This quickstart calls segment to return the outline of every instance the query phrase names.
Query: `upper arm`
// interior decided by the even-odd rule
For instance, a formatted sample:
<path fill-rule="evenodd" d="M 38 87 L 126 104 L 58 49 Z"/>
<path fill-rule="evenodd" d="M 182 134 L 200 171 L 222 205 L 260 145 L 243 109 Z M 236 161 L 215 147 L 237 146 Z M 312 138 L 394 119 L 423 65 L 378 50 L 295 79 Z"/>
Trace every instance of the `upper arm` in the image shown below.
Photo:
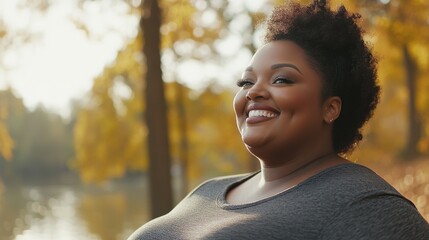
<path fill-rule="evenodd" d="M 338 213 L 335 218 L 328 222 L 321 234 L 321 239 L 387 239 L 391 240 L 398 239 L 404 239 L 429 240 L 429 225 L 418 212 L 414 206 L 406 200 L 398 196 L 390 195 L 379 195 L 366 197 L 349 205 Z"/>

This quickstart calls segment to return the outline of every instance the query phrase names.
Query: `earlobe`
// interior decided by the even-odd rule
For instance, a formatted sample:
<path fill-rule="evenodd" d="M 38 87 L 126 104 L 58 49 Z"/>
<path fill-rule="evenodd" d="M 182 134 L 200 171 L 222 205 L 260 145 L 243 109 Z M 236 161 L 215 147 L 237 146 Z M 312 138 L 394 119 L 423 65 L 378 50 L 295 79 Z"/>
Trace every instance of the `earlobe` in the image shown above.
<path fill-rule="evenodd" d="M 332 124 L 339 116 L 341 112 L 341 108 L 342 104 L 341 98 L 337 96 L 331 96 L 333 97 L 329 97 L 325 102 L 324 107 L 324 119 L 325 123 L 330 124 Z"/>

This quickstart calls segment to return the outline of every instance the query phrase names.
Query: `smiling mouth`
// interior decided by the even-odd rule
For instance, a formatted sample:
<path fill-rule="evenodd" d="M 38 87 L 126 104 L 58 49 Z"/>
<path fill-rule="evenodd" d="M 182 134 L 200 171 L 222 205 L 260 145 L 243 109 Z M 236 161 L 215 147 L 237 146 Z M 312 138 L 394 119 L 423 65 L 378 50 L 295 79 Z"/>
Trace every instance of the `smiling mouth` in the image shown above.
<path fill-rule="evenodd" d="M 248 118 L 256 117 L 273 118 L 279 115 L 270 111 L 264 110 L 250 110 L 248 114 Z"/>

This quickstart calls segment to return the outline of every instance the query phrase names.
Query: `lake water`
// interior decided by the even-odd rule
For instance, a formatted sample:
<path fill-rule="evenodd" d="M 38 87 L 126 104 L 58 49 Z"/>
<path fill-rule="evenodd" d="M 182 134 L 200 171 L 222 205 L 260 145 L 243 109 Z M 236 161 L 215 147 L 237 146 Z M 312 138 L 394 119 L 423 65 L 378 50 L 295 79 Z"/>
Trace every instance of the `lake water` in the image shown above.
<path fill-rule="evenodd" d="M 44 240 L 57 239 L 66 240 L 70 239 L 89 240 L 108 240 L 125 239 L 137 228 L 149 219 L 147 189 L 144 179 L 139 179 L 124 183 L 109 184 L 102 187 L 77 185 L 40 185 L 9 187 L 0 192 L 0 240 Z"/>

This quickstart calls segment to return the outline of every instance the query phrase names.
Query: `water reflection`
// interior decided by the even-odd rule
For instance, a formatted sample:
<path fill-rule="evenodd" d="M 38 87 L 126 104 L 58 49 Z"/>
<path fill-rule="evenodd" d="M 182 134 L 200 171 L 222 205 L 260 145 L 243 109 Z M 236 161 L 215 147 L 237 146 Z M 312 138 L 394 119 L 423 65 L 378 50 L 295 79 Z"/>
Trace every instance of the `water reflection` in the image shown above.
<path fill-rule="evenodd" d="M 133 181 L 111 184 L 102 188 L 77 185 L 67 185 L 45 186 L 47 185 L 10 187 L 0 193 L 0 239 L 11 240 L 22 240 L 29 239 L 33 240 L 60 239 L 78 239 L 87 240 L 98 239 L 106 240 L 125 239 L 135 229 L 148 219 L 148 210 L 145 185 L 143 179 L 137 179 Z"/>

